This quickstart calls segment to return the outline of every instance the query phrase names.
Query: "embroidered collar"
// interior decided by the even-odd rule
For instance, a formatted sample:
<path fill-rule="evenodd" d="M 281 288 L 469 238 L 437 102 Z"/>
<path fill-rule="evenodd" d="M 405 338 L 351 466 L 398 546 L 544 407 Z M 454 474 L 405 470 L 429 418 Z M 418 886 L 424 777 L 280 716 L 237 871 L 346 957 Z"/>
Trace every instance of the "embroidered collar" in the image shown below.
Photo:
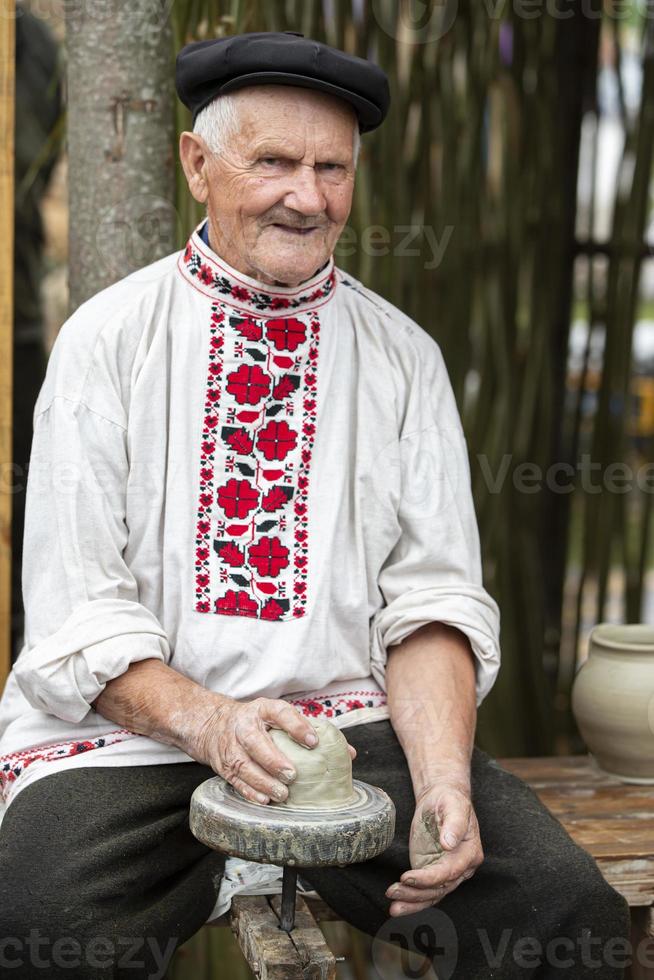
<path fill-rule="evenodd" d="M 336 278 L 333 256 L 329 258 L 328 264 L 309 280 L 296 287 L 270 287 L 237 271 L 212 251 L 199 234 L 200 224 L 190 237 L 178 260 L 178 268 L 183 277 L 196 288 L 205 294 L 243 311 L 261 316 L 274 316 L 285 310 L 304 312 L 321 306 L 331 298 L 335 290 Z"/>

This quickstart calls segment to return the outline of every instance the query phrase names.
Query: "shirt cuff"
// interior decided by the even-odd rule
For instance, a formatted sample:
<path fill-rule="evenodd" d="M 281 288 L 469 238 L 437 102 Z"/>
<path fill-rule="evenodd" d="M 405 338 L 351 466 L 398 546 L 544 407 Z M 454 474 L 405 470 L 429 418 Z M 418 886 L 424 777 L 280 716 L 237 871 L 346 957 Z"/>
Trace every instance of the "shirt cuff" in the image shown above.
<path fill-rule="evenodd" d="M 420 627 L 433 622 L 440 622 L 457 628 L 469 639 L 476 662 L 476 694 L 478 708 L 492 687 L 499 671 L 501 658 L 499 643 L 499 608 L 492 598 L 482 587 L 471 585 L 460 587 L 455 591 L 446 587 L 410 590 L 377 612 L 371 620 L 370 639 L 371 674 L 386 692 L 385 672 L 388 648 L 400 643 Z"/>
<path fill-rule="evenodd" d="M 127 600 L 112 599 L 93 601 L 75 611 L 55 633 L 30 647 L 24 647 L 13 667 L 16 683 L 31 706 L 66 721 L 76 723 L 82 720 L 90 709 L 90 703 L 101 693 L 108 682 L 124 673 L 133 662 L 149 659 L 170 660 L 170 650 L 165 632 L 151 612 L 138 603 Z"/>

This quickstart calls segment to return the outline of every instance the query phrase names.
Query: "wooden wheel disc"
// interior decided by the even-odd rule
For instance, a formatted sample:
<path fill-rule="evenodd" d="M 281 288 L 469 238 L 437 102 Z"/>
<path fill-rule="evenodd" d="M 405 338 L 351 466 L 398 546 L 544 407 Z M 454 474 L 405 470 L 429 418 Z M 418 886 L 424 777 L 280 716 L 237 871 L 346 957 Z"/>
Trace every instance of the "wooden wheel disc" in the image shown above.
<path fill-rule="evenodd" d="M 300 810 L 278 805 L 261 805 L 245 800 L 219 775 L 199 785 L 192 795 L 190 806 L 190 827 L 193 834 L 208 847 L 231 855 L 258 862 L 302 867 L 343 866 L 371 859 L 384 851 L 392 843 L 395 827 L 395 808 L 391 799 L 382 789 L 354 779 L 355 802 L 341 809 Z"/>

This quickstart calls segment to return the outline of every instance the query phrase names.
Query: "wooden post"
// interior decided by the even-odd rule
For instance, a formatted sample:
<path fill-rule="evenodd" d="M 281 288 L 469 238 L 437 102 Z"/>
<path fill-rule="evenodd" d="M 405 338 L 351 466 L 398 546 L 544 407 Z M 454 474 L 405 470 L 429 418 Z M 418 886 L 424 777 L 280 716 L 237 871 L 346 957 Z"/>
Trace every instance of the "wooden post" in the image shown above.
<path fill-rule="evenodd" d="M 174 199 L 175 175 L 171 12 L 164 4 L 140 2 L 113 5 L 113 9 L 125 8 L 116 17 L 81 15 L 76 4 L 66 4 L 68 189 L 69 193 L 69 310 L 71 314 L 82 302 L 130 273 L 176 250 L 179 237 Z"/>
<path fill-rule="evenodd" d="M 13 301 L 14 137 L 15 11 L 15 0 L 0 0 L 0 132 L 2 136 L 0 143 L 0 465 L 4 472 L 0 481 L 0 693 L 3 689 L 11 666 L 10 630 L 11 614 L 11 532 L 12 500 L 11 495 L 12 427 Z"/>

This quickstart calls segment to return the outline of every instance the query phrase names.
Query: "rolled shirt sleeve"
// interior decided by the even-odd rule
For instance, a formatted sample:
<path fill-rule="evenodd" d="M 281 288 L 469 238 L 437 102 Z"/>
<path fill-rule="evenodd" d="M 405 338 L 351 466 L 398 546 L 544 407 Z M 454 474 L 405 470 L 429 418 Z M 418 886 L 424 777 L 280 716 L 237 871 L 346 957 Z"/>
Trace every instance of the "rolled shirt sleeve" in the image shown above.
<path fill-rule="evenodd" d="M 25 613 L 25 643 L 13 668 L 17 684 L 31 706 L 70 722 L 81 721 L 108 681 L 124 673 L 132 662 L 153 658 L 169 663 L 170 651 L 166 634 L 154 614 L 139 602 L 137 582 L 122 557 L 129 536 L 125 518 L 126 488 L 129 467 L 125 427 L 93 410 L 79 400 L 56 395 L 42 411 L 37 403 L 27 486 L 22 578 Z"/>
<path fill-rule="evenodd" d="M 398 538 L 377 577 L 384 604 L 371 618 L 371 673 L 384 689 L 388 648 L 405 640 L 413 631 L 431 622 L 440 622 L 457 628 L 468 637 L 476 662 L 477 705 L 481 703 L 494 683 L 500 665 L 499 608 L 483 586 L 479 536 L 473 502 L 467 447 L 456 403 L 440 347 L 422 330 L 417 338 L 418 349 L 407 379 L 410 389 L 398 442 L 377 478 L 383 482 L 394 472 L 398 496 L 397 508 Z"/>

